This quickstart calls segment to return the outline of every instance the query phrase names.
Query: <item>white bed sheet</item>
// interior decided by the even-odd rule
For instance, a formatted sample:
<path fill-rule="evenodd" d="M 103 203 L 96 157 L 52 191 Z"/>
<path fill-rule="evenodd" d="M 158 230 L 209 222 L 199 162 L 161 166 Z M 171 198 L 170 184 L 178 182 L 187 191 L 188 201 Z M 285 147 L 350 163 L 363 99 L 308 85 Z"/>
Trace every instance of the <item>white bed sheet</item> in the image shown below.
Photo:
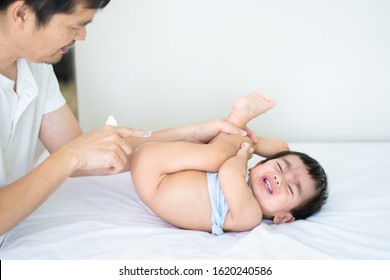
<path fill-rule="evenodd" d="M 219 237 L 203 232 L 182 230 L 167 224 L 151 213 L 138 198 L 132 186 L 130 174 L 123 174 L 107 177 L 89 177 L 69 179 L 63 185 L 46 203 L 9 233 L 0 250 L 0 259 L 115 259 L 285 259 L 390 259 L 390 142 L 369 143 L 291 143 L 290 147 L 295 150 L 306 152 L 318 159 L 327 171 L 329 178 L 329 200 L 321 212 L 307 219 L 289 224 L 279 225 L 263 223 L 252 231 L 241 233 L 227 233 Z"/>

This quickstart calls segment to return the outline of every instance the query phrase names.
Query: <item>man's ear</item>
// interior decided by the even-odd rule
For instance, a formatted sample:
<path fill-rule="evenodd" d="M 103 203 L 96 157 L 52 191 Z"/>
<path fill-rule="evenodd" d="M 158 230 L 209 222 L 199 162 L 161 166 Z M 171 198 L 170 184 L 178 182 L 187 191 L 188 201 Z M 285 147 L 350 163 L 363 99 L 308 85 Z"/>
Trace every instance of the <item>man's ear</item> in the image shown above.
<path fill-rule="evenodd" d="M 276 215 L 273 220 L 274 223 L 276 224 L 289 223 L 295 221 L 295 219 L 291 213 L 285 213 L 287 214 Z"/>
<path fill-rule="evenodd" d="M 28 18 L 32 16 L 32 11 L 30 7 L 24 2 L 26 1 L 15 1 L 14 3 L 10 5 L 8 11 L 10 14 L 12 21 L 13 22 L 19 27 L 23 27 L 23 26 Z"/>

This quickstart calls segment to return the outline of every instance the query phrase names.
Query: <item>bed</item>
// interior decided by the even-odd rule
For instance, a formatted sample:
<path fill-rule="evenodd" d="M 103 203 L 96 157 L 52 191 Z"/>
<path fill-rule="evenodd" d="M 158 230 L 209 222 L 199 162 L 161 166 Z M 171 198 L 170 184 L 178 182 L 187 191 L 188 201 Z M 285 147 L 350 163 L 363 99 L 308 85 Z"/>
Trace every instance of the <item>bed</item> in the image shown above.
<path fill-rule="evenodd" d="M 318 159 L 327 171 L 329 178 L 329 200 L 321 212 L 307 219 L 288 224 L 274 225 L 267 222 L 263 223 L 250 232 L 236 233 L 227 233 L 218 237 L 205 232 L 182 230 L 168 224 L 156 217 L 138 198 L 131 183 L 131 177 L 128 173 L 105 177 L 93 177 L 71 178 L 37 210 L 8 234 L 0 249 L 0 260 L 28 260 L 32 259 L 57 260 L 96 260 L 109 259 L 113 260 L 190 259 L 223 259 L 312 260 L 390 260 L 390 142 L 373 142 L 299 143 L 289 143 L 292 149 L 306 152 Z M 250 165 L 259 159 L 253 158 Z"/>

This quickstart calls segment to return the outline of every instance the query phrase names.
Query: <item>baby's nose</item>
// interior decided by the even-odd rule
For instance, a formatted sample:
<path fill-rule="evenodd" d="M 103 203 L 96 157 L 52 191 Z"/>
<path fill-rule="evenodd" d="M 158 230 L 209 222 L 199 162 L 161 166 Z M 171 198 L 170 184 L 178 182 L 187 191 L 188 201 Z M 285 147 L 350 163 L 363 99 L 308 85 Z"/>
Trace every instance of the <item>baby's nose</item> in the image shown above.
<path fill-rule="evenodd" d="M 275 175 L 274 174 L 274 178 L 276 185 L 277 183 L 278 188 L 280 185 L 280 179 Z"/>

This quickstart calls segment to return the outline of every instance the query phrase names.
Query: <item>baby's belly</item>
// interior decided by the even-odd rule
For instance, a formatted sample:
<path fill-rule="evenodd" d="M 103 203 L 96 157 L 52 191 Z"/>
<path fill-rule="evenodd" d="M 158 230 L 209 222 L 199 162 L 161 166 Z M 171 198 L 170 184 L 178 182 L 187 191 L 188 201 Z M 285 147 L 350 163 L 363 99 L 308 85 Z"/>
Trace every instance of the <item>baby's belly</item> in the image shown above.
<path fill-rule="evenodd" d="M 205 172 L 195 171 L 183 171 L 177 173 L 171 174 L 164 177 L 158 189 L 158 194 L 154 200 L 152 210 L 161 218 L 169 223 L 182 228 L 189 229 L 210 231 L 211 227 L 211 209 L 208 192 L 207 181 L 207 177 Z"/>

